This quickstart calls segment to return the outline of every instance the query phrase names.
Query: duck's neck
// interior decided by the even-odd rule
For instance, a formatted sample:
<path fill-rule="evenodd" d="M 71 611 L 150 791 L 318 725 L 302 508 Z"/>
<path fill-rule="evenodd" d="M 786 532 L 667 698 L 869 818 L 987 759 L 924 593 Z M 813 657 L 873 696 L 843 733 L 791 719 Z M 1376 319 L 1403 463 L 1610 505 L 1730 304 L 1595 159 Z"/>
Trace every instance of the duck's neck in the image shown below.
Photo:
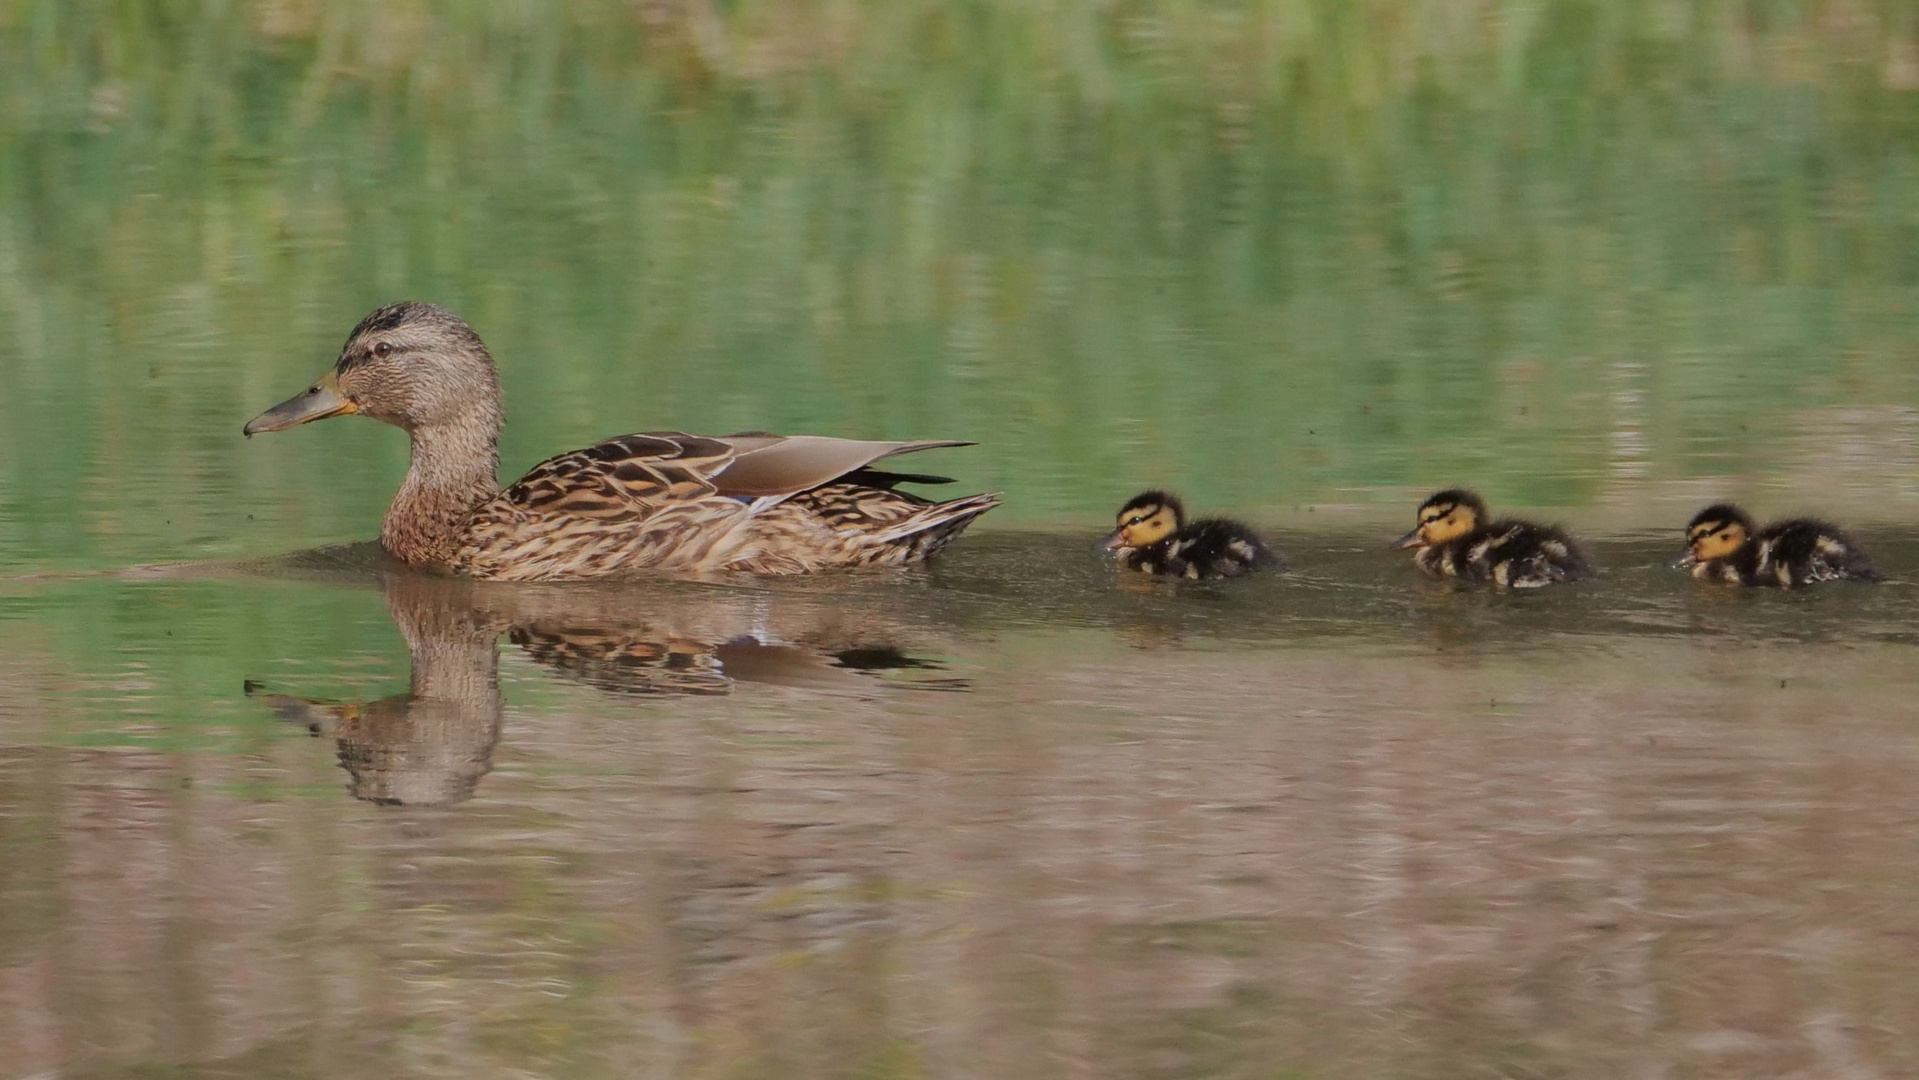
<path fill-rule="evenodd" d="M 479 503 L 497 494 L 497 438 L 500 426 L 497 412 L 463 419 L 459 422 L 409 429 L 412 463 L 386 514 L 381 535 L 382 545 L 394 556 L 412 565 L 444 565 L 449 563 L 464 533 L 472 511 Z"/>

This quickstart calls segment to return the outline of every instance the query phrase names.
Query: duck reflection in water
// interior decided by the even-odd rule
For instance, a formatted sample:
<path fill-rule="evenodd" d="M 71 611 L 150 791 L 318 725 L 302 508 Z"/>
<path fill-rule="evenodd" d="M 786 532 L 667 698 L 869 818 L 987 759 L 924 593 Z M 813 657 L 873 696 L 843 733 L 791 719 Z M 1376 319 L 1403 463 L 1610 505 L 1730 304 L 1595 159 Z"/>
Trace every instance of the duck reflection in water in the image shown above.
<path fill-rule="evenodd" d="M 301 698 L 273 692 L 249 679 L 245 692 L 271 706 L 282 719 L 306 726 L 315 737 L 333 737 L 354 798 L 385 805 L 450 805 L 470 798 L 480 778 L 489 771 L 504 712 L 498 677 L 497 627 L 451 583 L 408 574 L 392 574 L 381 580 L 386 604 L 407 645 L 411 670 L 407 692 L 364 703 Z"/>
<path fill-rule="evenodd" d="M 380 579 L 386 605 L 407 643 L 411 672 L 407 692 L 367 702 L 295 697 L 248 679 L 244 690 L 287 721 L 334 740 L 354 798 L 384 805 L 447 806 L 472 798 L 479 780 L 490 770 L 505 711 L 499 681 L 498 639 L 503 634 L 531 660 L 567 679 L 622 696 L 726 695 L 744 682 L 828 694 L 870 695 L 889 689 L 964 690 L 966 680 L 945 675 L 942 663 L 909 655 L 886 632 L 915 637 L 877 613 L 800 597 L 776 598 L 751 589 L 680 590 L 515 586 L 392 571 Z M 645 620 L 621 612 L 648 611 Z"/>
<path fill-rule="evenodd" d="M 533 661 L 573 681 L 620 695 L 726 695 L 740 683 L 755 683 L 826 692 L 869 693 L 878 688 L 869 676 L 888 670 L 937 672 L 945 670 L 939 662 L 909 656 L 894 645 L 815 646 L 771 644 L 747 634 L 716 643 L 640 628 L 589 626 L 570 627 L 543 620 L 511 627 L 507 637 Z M 897 684 L 919 689 L 965 689 L 964 680 L 934 676 Z"/>

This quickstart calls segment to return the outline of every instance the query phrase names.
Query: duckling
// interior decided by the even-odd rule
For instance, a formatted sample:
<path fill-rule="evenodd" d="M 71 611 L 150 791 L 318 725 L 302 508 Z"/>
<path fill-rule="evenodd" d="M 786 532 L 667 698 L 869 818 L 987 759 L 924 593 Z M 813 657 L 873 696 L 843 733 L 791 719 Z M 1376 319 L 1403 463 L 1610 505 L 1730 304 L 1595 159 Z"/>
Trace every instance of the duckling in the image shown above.
<path fill-rule="evenodd" d="M 1575 539 L 1556 527 L 1515 519 L 1490 521 L 1484 500 L 1473 491 L 1450 488 L 1433 494 L 1418 507 L 1416 527 L 1391 545 L 1395 549 L 1418 548 L 1413 563 L 1429 575 L 1516 588 L 1530 588 L 1589 577 L 1594 571 Z"/>
<path fill-rule="evenodd" d="M 1248 526 L 1228 519 L 1214 517 L 1186 523 L 1184 506 L 1178 498 L 1163 490 L 1147 490 L 1127 501 L 1117 514 L 1117 528 L 1100 542 L 1101 547 L 1113 551 L 1120 566 L 1149 574 L 1199 579 L 1236 577 L 1262 568 L 1283 569 L 1283 563 Z"/>
<path fill-rule="evenodd" d="M 1696 579 L 1743 585 L 1788 587 L 1828 580 L 1883 581 L 1883 577 L 1854 538 L 1832 523 L 1808 518 L 1789 519 L 1758 528 L 1752 518 L 1737 505 L 1720 502 L 1697 513 L 1687 527 L 1688 550 L 1673 563 L 1676 567 L 1687 568 Z"/>

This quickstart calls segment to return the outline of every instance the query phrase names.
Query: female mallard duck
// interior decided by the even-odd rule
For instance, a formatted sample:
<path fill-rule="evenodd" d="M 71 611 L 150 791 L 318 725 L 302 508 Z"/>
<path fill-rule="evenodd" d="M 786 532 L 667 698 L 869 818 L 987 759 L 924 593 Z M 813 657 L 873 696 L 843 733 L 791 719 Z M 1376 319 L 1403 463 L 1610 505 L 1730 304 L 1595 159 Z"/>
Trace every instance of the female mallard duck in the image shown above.
<path fill-rule="evenodd" d="M 1837 526 L 1815 519 L 1789 519 L 1758 528 L 1752 518 L 1735 504 L 1719 503 L 1698 512 L 1687 526 L 1688 550 L 1675 561 L 1676 566 L 1689 569 L 1696 579 L 1752 586 L 1792 586 L 1828 580 L 1882 581 L 1882 577 L 1855 539 Z"/>
<path fill-rule="evenodd" d="M 1418 548 L 1414 561 L 1421 570 L 1434 577 L 1450 577 L 1474 584 L 1487 582 L 1514 588 L 1529 588 L 1589 577 L 1593 569 L 1576 542 L 1560 529 L 1522 520 L 1506 519 L 1489 522 L 1486 504 L 1475 492 L 1451 488 L 1431 495 L 1418 509 L 1416 527 L 1392 545 L 1393 549 Z"/>
<path fill-rule="evenodd" d="M 1183 503 L 1165 491 L 1151 490 L 1130 499 L 1117 513 L 1117 528 L 1100 542 L 1102 547 L 1113 550 L 1121 567 L 1151 574 L 1199 579 L 1234 577 L 1264 568 L 1280 568 L 1282 563 L 1250 528 L 1238 522 L 1217 517 L 1185 523 Z"/>
<path fill-rule="evenodd" d="M 408 301 L 382 307 L 363 319 L 348 337 L 334 366 L 314 386 L 247 423 L 247 436 L 353 412 L 406 429 L 411 441 L 411 466 L 385 516 L 380 539 L 387 552 L 409 564 L 497 580 L 558 580 L 641 570 L 798 572 L 836 567 L 913 564 L 936 552 L 999 499 L 987 493 L 937 503 L 892 489 L 901 482 L 944 482 L 944 478 L 882 472 L 871 467 L 879 459 L 928 448 L 969 445 L 959 441 L 878 442 L 752 432 L 718 438 L 660 431 L 620 436 L 543 461 L 506 490 L 497 486 L 497 440 L 504 419 L 496 373 L 488 350 L 465 321 L 436 305 Z"/>

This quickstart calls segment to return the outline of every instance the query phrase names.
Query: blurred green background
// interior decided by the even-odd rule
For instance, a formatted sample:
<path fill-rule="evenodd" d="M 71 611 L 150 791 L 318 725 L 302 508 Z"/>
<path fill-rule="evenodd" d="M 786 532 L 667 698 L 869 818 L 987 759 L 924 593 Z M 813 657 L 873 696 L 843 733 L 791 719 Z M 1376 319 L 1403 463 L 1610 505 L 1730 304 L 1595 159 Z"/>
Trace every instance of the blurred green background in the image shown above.
<path fill-rule="evenodd" d="M 976 438 L 984 445 L 924 463 L 1010 496 L 996 525 L 1092 520 L 1144 483 L 1177 484 L 1198 502 L 1270 517 L 1307 503 L 1407 515 L 1409 493 L 1470 481 L 1501 503 L 1576 509 L 1572 521 L 1666 528 L 1709 494 L 1753 496 L 1765 513 L 1798 498 L 1882 521 L 1919 513 L 1919 10 L 1905 3 L 1272 0 L 1263 3 L 772 0 L 464 4 L 395 0 L 130 3 L 0 0 L 0 559 L 17 568 L 249 554 L 372 535 L 406 457 L 403 436 L 354 420 L 243 443 L 240 423 L 311 380 L 366 308 L 407 295 L 461 310 L 494 348 L 509 396 L 504 471 L 618 431 L 663 427 Z"/>
<path fill-rule="evenodd" d="M 0 0 L 0 1002 L 3 1059 L 31 1076 L 704 1075 L 922 1075 L 1387 1076 L 1682 1074 L 1912 1072 L 1910 926 L 1911 721 L 1919 480 L 1919 9 L 1908 0 L 1268 0 L 578 0 Z M 626 615 L 677 643 L 736 605 L 897 633 L 973 693 L 622 698 L 503 649 L 504 733 L 474 801 L 446 812 L 360 805 L 344 792 L 352 749 L 281 718 L 246 686 L 355 704 L 403 692 L 419 676 L 364 549 L 286 576 L 58 573 L 166 560 L 252 556 L 374 536 L 407 454 L 399 432 L 348 419 L 244 442 L 244 420 L 309 384 L 365 310 L 401 296 L 463 312 L 494 348 L 507 390 L 506 475 L 596 437 L 655 427 L 980 439 L 913 464 L 1009 496 L 979 529 L 1043 528 L 1053 536 L 969 535 L 933 573 L 638 592 Z M 1384 550 L 1424 492 L 1458 482 L 1567 522 L 1593 538 L 1605 580 L 1521 599 L 1415 588 L 1404 557 Z M 1722 495 L 1856 521 L 1897 581 L 1875 589 L 1707 590 L 1659 569 L 1696 506 Z M 1115 505 L 1146 483 L 1273 525 L 1299 571 L 1221 592 L 1115 588 L 1089 547 Z M 617 603 L 579 591 L 589 634 Z M 754 632 L 793 641 L 805 628 L 755 616 Z"/>

